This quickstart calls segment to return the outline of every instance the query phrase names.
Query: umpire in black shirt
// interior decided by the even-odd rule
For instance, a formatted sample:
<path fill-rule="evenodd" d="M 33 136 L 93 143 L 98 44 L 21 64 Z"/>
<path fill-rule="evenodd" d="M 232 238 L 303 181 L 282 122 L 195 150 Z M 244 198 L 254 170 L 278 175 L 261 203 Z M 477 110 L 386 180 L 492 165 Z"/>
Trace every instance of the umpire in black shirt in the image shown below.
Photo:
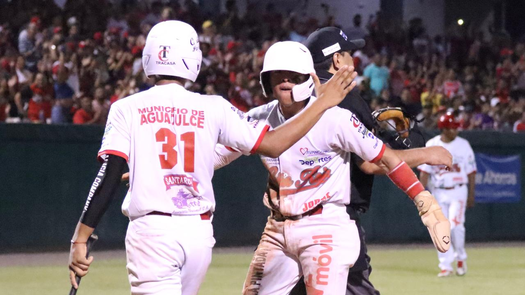
<path fill-rule="evenodd" d="M 370 258 L 367 254 L 365 239 L 365 233 L 360 221 L 360 215 L 369 210 L 374 176 L 366 174 L 357 166 L 358 159 L 356 155 L 352 153 L 351 168 L 351 201 L 347 207 L 347 211 L 356 224 L 360 235 L 361 249 L 358 259 L 349 271 L 346 295 L 380 294 L 369 280 L 372 269 L 370 265 Z M 312 55 L 316 72 L 322 83 L 328 81 L 337 70 L 344 65 L 353 66 L 352 52 L 365 46 L 364 39 L 350 40 L 341 29 L 334 27 L 326 27 L 313 32 L 304 43 L 309 49 Z M 361 97 L 356 87 L 345 98 L 339 105 L 339 107 L 349 110 L 356 115 L 361 122 L 370 130 L 377 130 L 377 125 L 366 102 Z M 306 290 L 303 280 L 300 280 L 290 294 L 295 295 L 306 295 Z M 400 146 L 394 137 L 383 140 L 394 148 L 407 148 L 407 146 Z M 415 139 L 415 147 L 425 146 L 424 137 Z"/>

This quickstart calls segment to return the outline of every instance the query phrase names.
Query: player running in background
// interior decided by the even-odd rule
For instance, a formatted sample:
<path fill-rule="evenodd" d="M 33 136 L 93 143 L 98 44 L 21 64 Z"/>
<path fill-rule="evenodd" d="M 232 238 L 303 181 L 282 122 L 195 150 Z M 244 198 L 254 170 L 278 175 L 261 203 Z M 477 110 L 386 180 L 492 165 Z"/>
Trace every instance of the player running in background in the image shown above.
<path fill-rule="evenodd" d="M 146 76 L 156 78 L 156 86 L 146 91 L 135 94 L 112 105 L 99 154 L 102 165 L 89 193 L 85 206 L 72 238 L 69 262 L 71 285 L 76 288 L 75 275 L 85 276 L 94 257 L 86 258 L 86 242 L 109 205 L 127 162 L 130 172 L 130 192 L 123 202 L 122 211 L 130 220 L 126 236 L 127 268 L 132 294 L 197 294 L 211 260 L 212 248 L 215 243 L 211 221 L 215 203 L 212 185 L 214 148 L 218 142 L 246 153 L 258 153 L 275 158 L 306 134 L 327 109 L 338 104 L 355 85 L 354 79 L 356 74 L 347 68 L 341 70 L 328 84 L 321 85 L 314 73 L 316 91 L 321 93 L 320 98 L 314 102 L 298 116 L 272 131 L 267 131 L 269 127 L 262 122 L 250 121 L 222 97 L 203 95 L 187 91 L 183 86 L 187 80 L 195 81 L 200 69 L 202 54 L 200 50 L 196 31 L 188 24 L 178 21 L 165 21 L 154 26 L 148 34 L 142 60 Z"/>
<path fill-rule="evenodd" d="M 453 271 L 453 263 L 457 260 L 456 269 L 456 274 L 460 276 L 465 275 L 467 271 L 465 244 L 465 215 L 466 209 L 474 206 L 475 179 L 476 165 L 474 153 L 468 141 L 458 136 L 458 131 L 459 123 L 451 112 L 443 115 L 439 118 L 438 124 L 441 134 L 431 139 L 426 143 L 427 147 L 434 146 L 441 146 L 447 149 L 453 155 L 453 164 L 451 169 L 447 170 L 442 167 L 423 165 L 419 167 L 421 183 L 426 187 L 430 187 L 430 189 L 438 201 L 443 210 L 444 215 L 449 219 L 451 226 L 451 249 L 445 253 L 438 253 L 440 271 L 437 277 L 446 277 L 452 275 Z"/>
<path fill-rule="evenodd" d="M 356 154 L 368 164 L 375 163 L 387 172 L 392 181 L 414 200 L 437 248 L 445 252 L 449 246 L 442 239 L 449 236 L 449 225 L 432 195 L 424 189 L 408 165 L 376 137 L 349 111 L 335 106 L 327 111 L 308 133 L 279 157 L 260 157 L 270 174 L 269 187 L 277 193 L 268 192 L 264 200 L 271 213 L 249 269 L 243 290 L 243 294 L 288 294 L 303 274 L 308 294 L 345 294 L 348 271 L 356 260 L 360 251 L 359 235 L 354 221 L 350 219 L 345 206 L 350 200 L 350 156 L 352 152 Z M 247 114 L 254 120 L 265 120 L 274 129 L 303 112 L 304 108 L 318 100 L 312 94 L 312 77 L 308 74 L 314 71 L 312 58 L 308 49 L 301 43 L 287 41 L 276 43 L 269 48 L 264 58 L 261 82 L 265 94 L 278 99 L 252 110 Z M 225 165 L 241 155 L 230 147 L 217 146 L 216 168 Z"/>

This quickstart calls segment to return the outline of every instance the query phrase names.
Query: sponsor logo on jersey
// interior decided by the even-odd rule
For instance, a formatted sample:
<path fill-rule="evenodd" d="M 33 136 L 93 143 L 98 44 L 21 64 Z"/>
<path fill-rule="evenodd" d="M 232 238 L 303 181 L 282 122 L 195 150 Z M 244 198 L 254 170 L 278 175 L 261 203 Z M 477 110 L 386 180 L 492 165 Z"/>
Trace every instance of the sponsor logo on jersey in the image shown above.
<path fill-rule="evenodd" d="M 270 174 L 276 178 L 279 184 L 280 188 L 280 194 L 283 196 L 289 195 L 316 188 L 319 187 L 327 181 L 331 176 L 331 169 L 319 165 L 311 168 L 307 168 L 303 170 L 299 173 L 299 180 L 294 180 L 291 176 L 284 172 L 279 172 L 278 167 L 270 167 L 269 170 Z M 294 185 L 295 188 L 286 188 Z"/>
<path fill-rule="evenodd" d="M 198 192 L 198 182 L 190 176 L 185 175 L 181 175 L 171 174 L 169 175 L 165 175 L 164 178 L 164 183 L 166 187 L 166 190 L 168 190 L 173 186 L 179 186 L 181 185 L 190 187 L 196 192 Z"/>
<path fill-rule="evenodd" d="M 203 110 L 197 110 L 173 107 L 155 106 L 138 109 L 140 116 L 140 125 L 156 123 L 166 123 L 171 125 L 180 126 L 193 126 L 199 128 L 204 128 L 205 115 Z"/>
<path fill-rule="evenodd" d="M 355 114 L 352 114 L 351 120 L 354 127 L 357 128 L 361 125 L 362 125 L 362 124 Z"/>
<path fill-rule="evenodd" d="M 314 208 L 319 204 L 324 201 L 328 200 L 332 198 L 332 195 L 331 197 L 328 191 L 322 198 L 315 199 L 311 201 L 304 203 L 302 211 L 305 212 L 309 211 Z"/>
<path fill-rule="evenodd" d="M 331 253 L 332 255 L 333 250 L 332 246 L 329 244 L 333 244 L 333 239 L 332 235 L 315 235 L 317 236 L 312 236 L 313 244 L 317 246 L 316 248 L 320 248 L 319 252 L 317 256 L 312 257 L 312 260 L 317 263 L 317 267 L 315 273 L 309 273 L 305 279 L 305 284 L 309 290 L 315 290 L 315 292 L 307 292 L 312 294 L 321 295 L 325 293 L 320 290 L 313 289 L 314 281 L 316 286 L 324 286 L 328 284 L 330 277 L 330 268 L 332 260 Z"/>
<path fill-rule="evenodd" d="M 195 196 L 190 192 L 186 189 L 180 188 L 176 195 L 176 196 L 171 199 L 174 205 L 179 209 L 186 209 L 190 212 L 195 211 L 201 211 L 202 209 L 201 202 L 199 201 L 203 200 L 203 198 L 199 196 Z"/>
<path fill-rule="evenodd" d="M 315 164 L 323 164 L 328 162 L 333 158 L 330 156 L 327 156 L 323 157 L 310 157 L 302 159 L 303 160 L 299 159 L 300 165 L 312 166 Z"/>
<path fill-rule="evenodd" d="M 308 148 L 304 147 L 305 148 L 300 148 L 299 150 L 302 155 L 310 156 L 313 155 L 324 155 L 330 151 L 316 151 L 318 150 L 310 151 Z"/>

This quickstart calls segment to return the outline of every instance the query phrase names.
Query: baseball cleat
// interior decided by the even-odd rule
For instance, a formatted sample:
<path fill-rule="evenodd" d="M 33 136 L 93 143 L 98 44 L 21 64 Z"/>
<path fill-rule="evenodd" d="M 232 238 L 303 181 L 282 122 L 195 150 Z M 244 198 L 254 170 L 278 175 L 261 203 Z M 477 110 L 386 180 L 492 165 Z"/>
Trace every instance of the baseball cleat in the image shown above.
<path fill-rule="evenodd" d="M 466 274 L 467 270 L 467 266 L 465 261 L 458 261 L 457 264 L 456 274 L 459 276 L 462 276 Z"/>
<path fill-rule="evenodd" d="M 440 277 L 448 277 L 452 275 L 452 271 L 444 269 L 442 269 L 438 274 L 437 276 Z"/>

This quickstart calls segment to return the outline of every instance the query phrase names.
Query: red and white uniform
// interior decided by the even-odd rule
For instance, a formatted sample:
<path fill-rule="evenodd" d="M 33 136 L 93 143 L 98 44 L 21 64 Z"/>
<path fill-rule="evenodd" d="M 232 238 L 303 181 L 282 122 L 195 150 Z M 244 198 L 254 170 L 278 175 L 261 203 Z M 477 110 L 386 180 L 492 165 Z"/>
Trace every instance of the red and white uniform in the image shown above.
<path fill-rule="evenodd" d="M 310 293 L 315 289 L 328 294 L 345 294 L 348 271 L 358 257 L 360 245 L 357 229 L 354 222 L 348 216 L 345 205 L 350 202 L 350 153 L 354 152 L 366 161 L 375 161 L 381 158 L 385 148 L 384 144 L 376 137 L 349 111 L 335 106 L 328 110 L 311 130 L 278 158 L 260 157 L 273 178 L 279 185 L 279 196 L 268 200 L 265 195 L 265 204 L 278 215 L 294 217 L 283 221 L 269 216 L 266 227 L 252 261 L 244 286 L 244 294 L 288 294 L 303 274 Z M 265 120 L 274 129 L 285 122 L 276 100 L 250 111 L 248 115 L 257 120 Z"/>
<path fill-rule="evenodd" d="M 212 186 L 214 147 L 218 143 L 234 147 L 246 154 L 255 151 L 269 126 L 255 121 L 248 123 L 244 115 L 221 97 L 202 95 L 188 91 L 178 84 L 168 84 L 152 88 L 116 102 L 111 107 L 99 155 L 112 154 L 127 159 L 130 172 L 130 190 L 122 205 L 123 213 L 130 218 L 126 241 L 129 277 L 133 294 L 159 294 L 160 290 L 182 289 L 182 294 L 196 294 L 211 260 L 211 250 L 215 242 L 210 218 L 204 218 L 200 215 L 215 211 L 215 200 Z M 171 214 L 173 216 L 146 215 L 154 211 Z"/>
<path fill-rule="evenodd" d="M 474 153 L 468 141 L 458 136 L 452 141 L 448 143 L 442 142 L 440 134 L 427 142 L 425 146 L 441 146 L 448 150 L 453 156 L 453 168 L 448 172 L 444 167 L 424 165 L 419 166 L 418 169 L 429 174 L 430 178 L 429 189 L 438 201 L 445 216 L 449 219 L 451 226 L 451 237 L 452 245 L 449 251 L 442 253 L 438 252 L 439 262 L 439 269 L 453 271 L 452 265 L 455 259 L 459 261 L 464 261 L 467 257 L 465 249 L 465 226 L 464 228 L 466 206 L 468 194 L 468 175 L 476 172 L 476 165 Z"/>

